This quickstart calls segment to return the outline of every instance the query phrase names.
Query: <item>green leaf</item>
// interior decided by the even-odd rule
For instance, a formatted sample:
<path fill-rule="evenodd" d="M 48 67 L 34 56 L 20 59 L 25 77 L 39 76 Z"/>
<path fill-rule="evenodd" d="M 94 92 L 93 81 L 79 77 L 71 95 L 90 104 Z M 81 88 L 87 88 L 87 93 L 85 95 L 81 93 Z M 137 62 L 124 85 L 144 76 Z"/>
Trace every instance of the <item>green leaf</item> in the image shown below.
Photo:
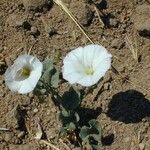
<path fill-rule="evenodd" d="M 76 90 L 74 90 L 76 89 L 72 87 L 68 90 L 70 91 L 65 92 L 62 97 L 62 106 L 67 110 L 73 110 L 77 108 L 80 104 L 81 100 L 80 97 L 80 93 Z"/>
<path fill-rule="evenodd" d="M 69 130 L 75 130 L 76 129 L 76 125 L 72 122 L 71 121 L 68 127 Z"/>
<path fill-rule="evenodd" d="M 58 70 L 59 69 L 54 68 L 53 70 L 54 70 L 53 74 L 51 74 L 51 86 L 55 88 L 57 88 L 59 83 L 59 79 L 60 73 Z"/>
<path fill-rule="evenodd" d="M 50 73 L 53 69 L 54 67 L 53 62 L 54 61 L 48 58 L 43 62 L 43 74 L 41 78 L 41 80 L 45 83 L 49 84 L 51 81 L 51 73 Z"/>
<path fill-rule="evenodd" d="M 92 142 L 90 141 L 91 137 L 96 141 L 99 142 L 101 139 L 101 127 L 99 123 L 99 122 L 94 119 L 93 119 L 89 121 L 89 127 L 85 126 L 82 127 L 80 131 L 79 135 L 82 140 L 83 141 L 88 142 Z"/>
<path fill-rule="evenodd" d="M 52 70 L 54 65 L 53 66 L 54 63 L 52 59 L 48 58 L 44 60 L 46 61 L 43 62 L 43 70 L 44 72 L 50 70 L 48 71 Z"/>
<path fill-rule="evenodd" d="M 41 78 L 42 81 L 48 85 L 52 87 L 57 88 L 59 83 L 59 74 L 60 74 L 58 70 L 55 68 L 54 63 L 52 59 L 46 59 L 43 63 L 43 74 Z"/>
<path fill-rule="evenodd" d="M 33 91 L 33 93 L 37 96 L 41 96 L 42 95 L 41 90 L 44 88 L 42 82 L 39 80 L 36 86 Z"/>
<path fill-rule="evenodd" d="M 92 150 L 100 150 L 100 147 L 97 145 L 92 144 L 91 146 Z"/>
<path fill-rule="evenodd" d="M 59 120 L 61 121 L 62 127 L 67 127 L 69 129 L 74 129 L 75 130 L 77 122 L 79 121 L 79 116 L 76 112 L 70 111 L 62 110 L 59 115 Z"/>

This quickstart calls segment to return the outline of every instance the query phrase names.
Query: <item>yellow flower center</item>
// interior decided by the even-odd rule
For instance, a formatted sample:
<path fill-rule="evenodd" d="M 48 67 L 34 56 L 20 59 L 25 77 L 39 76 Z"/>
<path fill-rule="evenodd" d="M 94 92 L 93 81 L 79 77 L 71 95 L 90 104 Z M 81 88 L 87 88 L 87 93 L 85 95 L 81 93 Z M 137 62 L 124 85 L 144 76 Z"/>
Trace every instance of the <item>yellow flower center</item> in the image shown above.
<path fill-rule="evenodd" d="M 31 73 L 31 68 L 28 66 L 24 66 L 19 70 L 18 70 L 15 78 L 17 78 L 15 79 L 19 81 L 27 79 L 30 75 Z"/>
<path fill-rule="evenodd" d="M 85 69 L 85 74 L 88 75 L 93 75 L 95 71 L 93 70 L 94 69 L 89 67 Z"/>
<path fill-rule="evenodd" d="M 20 71 L 21 74 L 19 74 L 23 77 L 27 77 L 26 78 L 30 76 L 31 70 L 29 67 L 25 66 L 20 70 Z"/>

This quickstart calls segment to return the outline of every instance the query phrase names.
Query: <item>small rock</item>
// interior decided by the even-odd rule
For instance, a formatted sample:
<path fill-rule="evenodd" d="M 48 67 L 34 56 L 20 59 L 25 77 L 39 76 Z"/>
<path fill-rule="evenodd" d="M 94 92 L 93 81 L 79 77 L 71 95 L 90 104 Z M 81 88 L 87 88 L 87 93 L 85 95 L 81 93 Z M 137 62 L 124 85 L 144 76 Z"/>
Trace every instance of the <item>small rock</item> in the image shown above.
<path fill-rule="evenodd" d="M 109 25 L 112 27 L 118 27 L 118 23 L 119 23 L 117 19 L 115 18 L 110 18 L 109 21 Z"/>
<path fill-rule="evenodd" d="M 27 21 L 23 19 L 21 20 L 17 20 L 16 22 L 16 26 L 14 27 L 23 27 L 25 29 L 30 29 L 31 26 L 28 21 Z"/>
<path fill-rule="evenodd" d="M 145 145 L 142 143 L 140 143 L 139 146 L 140 150 L 144 150 L 145 149 Z"/>
<path fill-rule="evenodd" d="M 31 92 L 27 95 L 31 98 L 34 98 L 34 94 Z"/>
<path fill-rule="evenodd" d="M 73 1 L 70 5 L 70 9 L 71 11 L 83 26 L 88 26 L 92 20 L 93 18 L 94 13 L 93 12 L 89 5 L 85 3 L 84 3 L 81 1 L 77 1 L 74 3 Z"/>
<path fill-rule="evenodd" d="M 108 131 L 109 131 L 113 128 L 111 127 L 113 126 L 109 125 L 104 128 Z"/>
<path fill-rule="evenodd" d="M 111 47 L 116 49 L 120 49 L 124 47 L 123 46 L 126 44 L 122 41 L 124 40 L 118 39 L 114 39 L 111 44 Z"/>
<path fill-rule="evenodd" d="M 29 22 L 27 21 L 27 17 L 22 15 L 12 14 L 7 18 L 6 23 L 7 24 L 12 27 L 20 28 L 21 27 L 25 29 L 30 30 L 31 26 Z"/>
<path fill-rule="evenodd" d="M 48 37 L 50 37 L 57 33 L 57 32 L 53 25 L 51 21 L 46 18 L 42 17 L 41 18 L 41 19 L 43 23 L 44 27 Z"/>
<path fill-rule="evenodd" d="M 30 105 L 31 103 L 31 102 L 30 98 L 29 98 L 25 96 L 26 97 L 22 97 L 20 101 L 22 105 L 22 106 L 26 107 Z"/>
<path fill-rule="evenodd" d="M 135 10 L 135 11 L 133 15 L 133 20 L 135 29 L 139 31 L 139 34 L 142 36 L 150 36 L 150 5 L 143 4 L 143 5 L 138 6 Z"/>
<path fill-rule="evenodd" d="M 39 112 L 38 111 L 38 109 L 36 108 L 32 111 L 35 113 Z"/>
<path fill-rule="evenodd" d="M 31 34 L 36 37 L 39 35 L 40 35 L 40 33 L 38 29 L 36 28 L 38 27 L 32 26 L 31 29 Z"/>
<path fill-rule="evenodd" d="M 23 0 L 23 4 L 26 10 L 29 11 L 37 11 L 35 12 L 43 10 L 43 8 L 48 8 L 50 3 L 52 0 L 51 1 L 45 0 Z"/>
<path fill-rule="evenodd" d="M 104 90 L 110 90 L 111 86 L 111 84 L 107 82 L 107 83 L 104 84 Z"/>
<path fill-rule="evenodd" d="M 21 131 L 18 135 L 18 138 L 23 139 L 25 135 L 25 131 Z"/>
<path fill-rule="evenodd" d="M 40 91 L 42 95 L 45 95 L 47 91 L 46 89 L 41 89 Z"/>

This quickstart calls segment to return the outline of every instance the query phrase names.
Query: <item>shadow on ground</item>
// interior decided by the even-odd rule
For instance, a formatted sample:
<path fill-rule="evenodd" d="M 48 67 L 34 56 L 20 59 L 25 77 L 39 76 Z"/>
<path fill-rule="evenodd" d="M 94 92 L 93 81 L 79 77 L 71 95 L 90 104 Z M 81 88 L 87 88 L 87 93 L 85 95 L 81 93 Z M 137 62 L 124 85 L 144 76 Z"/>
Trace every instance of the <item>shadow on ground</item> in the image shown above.
<path fill-rule="evenodd" d="M 78 108 L 77 113 L 78 113 L 80 117 L 80 121 L 79 122 L 80 126 L 87 125 L 88 127 L 88 122 L 92 119 L 97 119 L 97 117 L 101 114 L 102 110 L 100 107 L 99 107 L 95 109 L 86 108 L 80 107 L 82 108 Z"/>
<path fill-rule="evenodd" d="M 102 145 L 106 146 L 110 146 L 114 141 L 114 134 L 110 134 L 104 137 L 102 137 Z"/>
<path fill-rule="evenodd" d="M 136 123 L 140 122 L 143 118 L 148 117 L 150 116 L 150 102 L 149 100 L 145 98 L 143 94 L 135 90 L 129 90 L 125 92 L 121 92 L 114 95 L 108 106 L 108 109 L 107 114 L 112 120 L 119 121 L 126 123 Z"/>

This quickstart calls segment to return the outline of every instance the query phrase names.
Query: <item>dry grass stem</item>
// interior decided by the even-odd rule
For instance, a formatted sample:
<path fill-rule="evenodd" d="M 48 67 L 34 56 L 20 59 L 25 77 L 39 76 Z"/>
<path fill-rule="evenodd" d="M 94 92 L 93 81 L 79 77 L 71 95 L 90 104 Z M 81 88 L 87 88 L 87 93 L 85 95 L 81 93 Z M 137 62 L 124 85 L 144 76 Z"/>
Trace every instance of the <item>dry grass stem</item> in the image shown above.
<path fill-rule="evenodd" d="M 132 54 L 135 61 L 138 62 L 138 51 L 136 47 L 135 49 L 131 40 L 128 36 L 127 34 L 125 37 L 125 39 L 126 43 L 129 48 L 130 49 Z"/>
<path fill-rule="evenodd" d="M 62 139 L 59 139 L 59 141 L 66 149 L 67 150 L 71 150 L 69 146 L 68 145 L 64 143 Z"/>
<path fill-rule="evenodd" d="M 61 150 L 58 148 L 54 145 L 44 140 L 40 140 L 40 142 L 47 145 L 56 150 Z"/>
<path fill-rule="evenodd" d="M 11 131 L 9 129 L 5 128 L 0 128 L 0 131 Z"/>
<path fill-rule="evenodd" d="M 27 54 L 30 55 L 33 48 L 37 42 L 39 40 L 36 40 L 30 48 Z"/>
<path fill-rule="evenodd" d="M 101 23 L 102 29 L 104 26 L 104 24 L 100 16 L 99 11 L 96 5 L 94 4 L 93 3 L 94 7 L 94 8 L 98 17 L 99 21 Z"/>

